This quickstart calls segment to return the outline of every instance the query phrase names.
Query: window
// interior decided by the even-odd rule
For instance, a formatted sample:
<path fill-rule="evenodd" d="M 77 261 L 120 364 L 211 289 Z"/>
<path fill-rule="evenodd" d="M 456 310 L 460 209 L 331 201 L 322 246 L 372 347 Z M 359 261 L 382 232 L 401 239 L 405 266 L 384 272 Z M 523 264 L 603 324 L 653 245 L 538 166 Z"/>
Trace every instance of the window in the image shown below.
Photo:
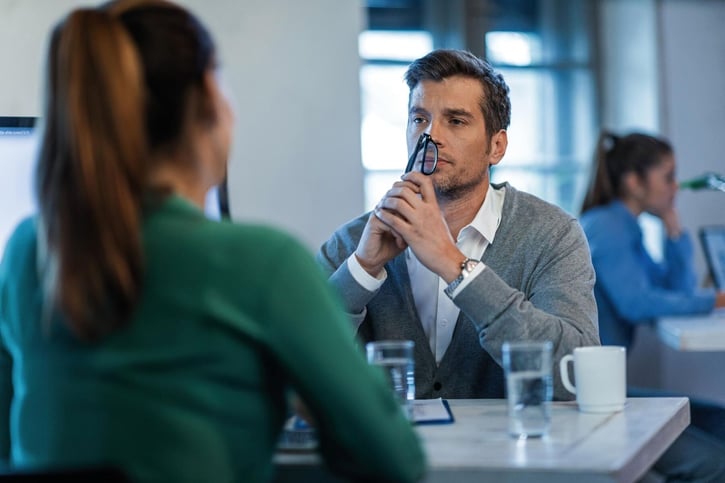
<path fill-rule="evenodd" d="M 536 195 L 559 206 L 577 216 L 586 188 L 592 154 L 596 140 L 596 126 L 594 72 L 589 35 L 592 15 L 590 2 L 518 0 L 509 8 L 500 0 L 496 15 L 487 16 L 488 30 L 475 37 L 482 42 L 487 60 L 503 74 L 511 90 L 512 120 L 509 130 L 509 148 L 502 162 L 492 169 L 492 182 L 508 181 L 518 188 Z"/>
<path fill-rule="evenodd" d="M 360 54 L 364 62 L 360 72 L 362 112 L 361 139 L 362 145 L 362 161 L 366 172 L 365 187 L 365 201 L 367 209 L 371 209 L 401 174 L 405 167 L 408 158 L 405 136 L 407 116 L 408 89 L 403 77 L 409 63 L 433 49 L 431 35 L 423 31 L 365 31 L 360 38 Z"/>
<path fill-rule="evenodd" d="M 438 3 L 410 0 L 368 0 L 369 27 L 360 37 L 362 104 L 362 157 L 366 175 L 366 205 L 369 210 L 400 175 L 407 159 L 405 132 L 408 89 L 403 80 L 403 75 L 409 63 L 434 48 L 447 47 L 464 48 L 485 58 L 503 74 L 511 90 L 512 120 L 509 130 L 509 148 L 502 162 L 492 169 L 492 182 L 509 181 L 518 189 L 530 192 L 576 215 L 586 187 L 592 151 L 596 140 L 595 84 L 591 44 L 592 4 L 576 0 L 470 0 L 461 9 L 440 9 Z M 426 5 L 437 11 L 425 11 Z"/>

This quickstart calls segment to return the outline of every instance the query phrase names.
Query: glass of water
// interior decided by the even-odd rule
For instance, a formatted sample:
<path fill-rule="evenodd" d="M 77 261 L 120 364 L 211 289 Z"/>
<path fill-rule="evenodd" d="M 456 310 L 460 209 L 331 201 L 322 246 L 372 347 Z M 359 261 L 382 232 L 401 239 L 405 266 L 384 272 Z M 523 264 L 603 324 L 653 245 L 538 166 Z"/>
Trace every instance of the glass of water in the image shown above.
<path fill-rule="evenodd" d="M 552 343 L 548 341 L 523 341 L 519 342 L 504 342 L 502 347 L 504 372 L 506 379 L 506 389 L 509 419 L 508 431 L 513 436 L 521 439 L 544 436 L 548 431 L 550 424 L 550 407 L 553 393 L 552 370 Z"/>
<path fill-rule="evenodd" d="M 367 359 L 369 363 L 383 368 L 391 388 L 395 396 L 408 419 L 412 419 L 412 402 L 415 397 L 414 366 L 414 342 L 410 340 L 385 340 L 366 343 Z"/>

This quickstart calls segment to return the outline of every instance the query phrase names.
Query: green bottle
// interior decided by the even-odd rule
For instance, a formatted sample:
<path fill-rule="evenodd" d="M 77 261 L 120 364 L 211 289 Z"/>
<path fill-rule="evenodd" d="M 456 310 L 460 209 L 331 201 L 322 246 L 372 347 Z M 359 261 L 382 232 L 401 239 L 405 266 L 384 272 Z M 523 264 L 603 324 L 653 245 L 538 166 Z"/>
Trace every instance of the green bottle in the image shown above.
<path fill-rule="evenodd" d="M 678 184 L 680 189 L 700 190 L 717 190 L 725 192 L 725 176 L 712 172 L 708 172 L 697 177 L 682 181 Z"/>

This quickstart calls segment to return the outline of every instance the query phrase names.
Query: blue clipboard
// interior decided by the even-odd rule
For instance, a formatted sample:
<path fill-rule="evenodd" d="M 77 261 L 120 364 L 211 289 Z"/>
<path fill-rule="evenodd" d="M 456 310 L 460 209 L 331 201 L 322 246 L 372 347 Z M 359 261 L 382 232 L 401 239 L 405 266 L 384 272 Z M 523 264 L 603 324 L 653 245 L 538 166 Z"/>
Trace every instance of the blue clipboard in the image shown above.
<path fill-rule="evenodd" d="M 439 397 L 438 399 L 430 399 L 416 400 L 412 401 L 413 415 L 413 421 L 416 425 L 439 424 L 451 424 L 455 422 L 455 419 L 449 405 L 448 401 Z"/>

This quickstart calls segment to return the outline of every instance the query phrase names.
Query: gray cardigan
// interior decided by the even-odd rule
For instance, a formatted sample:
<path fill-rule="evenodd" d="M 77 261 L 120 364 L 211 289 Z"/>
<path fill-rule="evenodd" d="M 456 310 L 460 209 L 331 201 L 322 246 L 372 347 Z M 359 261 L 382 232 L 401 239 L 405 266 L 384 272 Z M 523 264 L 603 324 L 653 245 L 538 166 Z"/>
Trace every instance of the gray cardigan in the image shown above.
<path fill-rule="evenodd" d="M 482 258 L 487 267 L 455 297 L 454 302 L 461 310 L 451 342 L 441 362 L 437 365 L 416 311 L 404 253 L 386 264 L 388 277 L 378 291 L 370 292 L 356 282 L 343 262 L 355 251 L 370 213 L 365 214 L 345 224 L 322 246 L 317 259 L 330 276 L 330 281 L 342 296 L 348 310 L 359 322 L 358 335 L 362 342 L 385 339 L 409 339 L 415 342 L 415 378 L 417 398 L 505 398 L 501 345 L 504 341 L 525 340 L 549 340 L 553 342 L 554 399 L 564 400 L 574 398 L 561 384 L 558 368 L 559 360 L 578 346 L 599 345 L 596 304 L 593 293 L 595 278 L 587 242 L 577 220 L 556 207 L 505 183 L 506 192 L 501 221 L 493 244 L 489 245 Z"/>

